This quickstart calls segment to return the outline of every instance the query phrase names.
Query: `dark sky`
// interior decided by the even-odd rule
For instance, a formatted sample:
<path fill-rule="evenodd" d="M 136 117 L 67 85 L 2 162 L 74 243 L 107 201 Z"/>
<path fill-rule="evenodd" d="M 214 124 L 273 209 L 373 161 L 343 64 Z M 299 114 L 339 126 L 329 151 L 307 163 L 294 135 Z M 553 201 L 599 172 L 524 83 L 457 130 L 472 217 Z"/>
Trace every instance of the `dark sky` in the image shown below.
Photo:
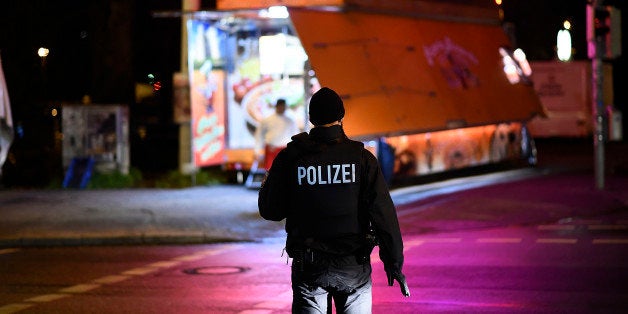
<path fill-rule="evenodd" d="M 177 1 L 152 1 L 146 0 L 124 1 L 109 1 L 103 0 L 81 1 L 74 0 L 46 1 L 25 0 L 12 2 L 4 1 L 0 5 L 0 47 L 3 61 L 12 99 L 28 101 L 35 101 L 33 93 L 47 92 L 47 99 L 77 101 L 85 94 L 97 94 L 99 89 L 112 89 L 102 77 L 116 72 L 118 67 L 131 74 L 127 77 L 117 79 L 127 81 L 136 80 L 139 73 L 155 66 L 169 69 L 171 59 L 178 60 L 178 28 L 180 23 L 174 20 L 155 20 L 149 15 L 152 9 L 177 9 Z M 44 65 L 36 54 L 37 48 L 43 46 L 50 49 L 50 54 Z M 122 95 L 101 96 L 102 101 L 120 101 L 129 96 L 128 86 Z M 99 64 L 107 65 L 106 69 L 100 68 Z"/>

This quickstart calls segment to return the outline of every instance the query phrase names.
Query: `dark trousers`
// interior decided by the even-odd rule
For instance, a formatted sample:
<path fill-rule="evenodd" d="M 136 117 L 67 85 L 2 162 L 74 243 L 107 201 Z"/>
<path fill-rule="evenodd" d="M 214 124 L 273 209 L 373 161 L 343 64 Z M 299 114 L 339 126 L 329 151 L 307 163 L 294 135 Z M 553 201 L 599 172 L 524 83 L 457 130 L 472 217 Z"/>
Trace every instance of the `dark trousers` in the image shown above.
<path fill-rule="evenodd" d="M 304 258 L 294 258 L 292 266 L 292 282 L 293 296 L 292 313 L 328 313 L 328 295 L 333 299 L 337 313 L 358 314 L 372 313 L 372 297 L 371 268 L 370 261 L 360 261 L 354 256 L 345 256 L 343 257 L 321 258 L 316 257 L 312 259 Z"/>

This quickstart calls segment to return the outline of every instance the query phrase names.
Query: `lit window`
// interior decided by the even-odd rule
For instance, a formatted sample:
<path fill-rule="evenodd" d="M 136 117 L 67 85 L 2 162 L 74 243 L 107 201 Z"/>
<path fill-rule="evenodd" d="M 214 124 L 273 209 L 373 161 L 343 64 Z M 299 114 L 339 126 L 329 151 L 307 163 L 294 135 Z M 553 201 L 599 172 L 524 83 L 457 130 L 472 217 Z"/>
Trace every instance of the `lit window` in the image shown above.
<path fill-rule="evenodd" d="M 528 62 L 525 54 L 522 49 L 519 48 L 515 50 L 513 54 L 515 59 L 520 67 L 523 73 L 523 75 L 528 76 L 532 74 L 531 68 Z"/>
<path fill-rule="evenodd" d="M 289 17 L 289 13 L 286 6 L 272 6 L 265 10 L 260 11 L 259 15 L 262 17 L 271 18 L 284 19 Z"/>
<path fill-rule="evenodd" d="M 499 47 L 499 52 L 502 57 L 502 61 L 504 66 L 503 70 L 508 80 L 511 84 L 515 84 L 521 82 L 528 84 L 531 82 L 529 78 L 532 73 L 532 71 L 525 54 L 521 49 L 516 49 L 514 52 L 507 48 Z"/>

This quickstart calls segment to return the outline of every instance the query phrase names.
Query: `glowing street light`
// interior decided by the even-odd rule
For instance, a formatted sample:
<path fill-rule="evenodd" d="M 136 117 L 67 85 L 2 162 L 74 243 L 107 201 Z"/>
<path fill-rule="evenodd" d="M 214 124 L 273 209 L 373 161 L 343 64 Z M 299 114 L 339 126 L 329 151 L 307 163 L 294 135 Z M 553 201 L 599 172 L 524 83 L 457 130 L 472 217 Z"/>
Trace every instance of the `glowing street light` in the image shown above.
<path fill-rule="evenodd" d="M 40 58 L 41 64 L 40 71 L 42 79 L 42 93 L 41 93 L 43 98 L 46 99 L 47 91 L 47 73 L 46 69 L 47 57 L 49 54 L 49 49 L 44 47 L 40 47 L 37 51 L 37 53 Z"/>
<path fill-rule="evenodd" d="M 571 23 L 567 20 L 566 19 L 563 23 L 563 28 L 567 30 L 570 30 L 571 28 Z"/>
<path fill-rule="evenodd" d="M 49 49 L 42 47 L 40 47 L 37 52 L 38 56 L 43 58 L 47 57 L 49 53 Z"/>
<path fill-rule="evenodd" d="M 563 24 L 563 29 L 560 30 L 557 35 L 557 56 L 560 61 L 565 62 L 570 61 L 572 56 L 572 41 L 570 33 L 571 23 L 566 19 Z"/>
<path fill-rule="evenodd" d="M 41 58 L 41 62 L 42 74 L 46 65 L 46 59 L 49 54 L 49 49 L 48 49 L 44 47 L 40 47 L 37 51 L 38 56 Z"/>

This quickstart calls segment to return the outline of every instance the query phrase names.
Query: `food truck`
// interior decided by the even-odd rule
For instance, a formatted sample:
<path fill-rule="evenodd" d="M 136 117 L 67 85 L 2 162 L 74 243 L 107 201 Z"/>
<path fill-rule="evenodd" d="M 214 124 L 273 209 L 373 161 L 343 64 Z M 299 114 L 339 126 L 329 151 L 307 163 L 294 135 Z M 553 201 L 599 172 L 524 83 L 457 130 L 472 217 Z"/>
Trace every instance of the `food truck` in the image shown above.
<path fill-rule="evenodd" d="M 535 149 L 525 123 L 535 116 L 545 114 L 530 79 L 530 67 L 523 52 L 513 48 L 501 25 L 496 5 L 482 6 L 436 1 L 367 1 L 361 0 L 271 1 L 219 1 L 215 11 L 192 12 L 187 23 L 188 57 L 192 119 L 191 125 L 194 162 L 198 166 L 222 164 L 229 168 L 248 169 L 254 164 L 254 131 L 262 118 L 272 113 L 276 98 L 286 98 L 289 108 L 288 113 L 304 132 L 311 128 L 307 118 L 307 100 L 320 86 L 327 86 L 338 92 L 345 104 L 346 114 L 343 123 L 346 134 L 351 138 L 362 141 L 378 156 L 390 178 L 410 177 L 512 160 L 535 162 Z"/>

